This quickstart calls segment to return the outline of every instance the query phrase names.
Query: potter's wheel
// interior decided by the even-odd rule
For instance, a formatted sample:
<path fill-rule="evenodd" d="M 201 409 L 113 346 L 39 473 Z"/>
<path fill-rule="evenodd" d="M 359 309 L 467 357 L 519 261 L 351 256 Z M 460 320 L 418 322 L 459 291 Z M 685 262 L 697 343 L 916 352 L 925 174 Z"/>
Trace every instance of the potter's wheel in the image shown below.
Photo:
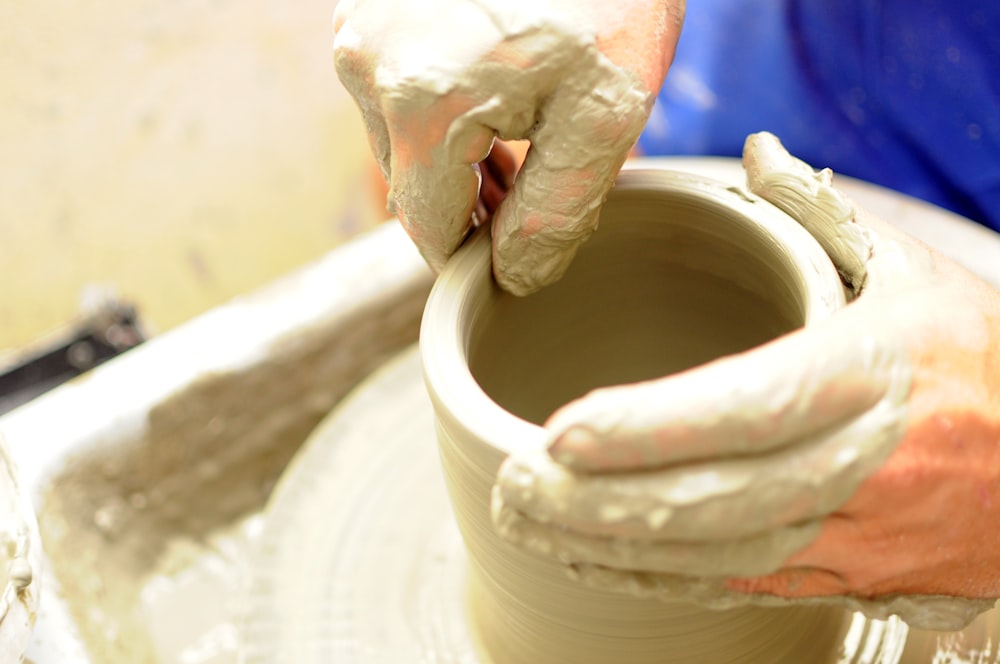
<path fill-rule="evenodd" d="M 261 557 L 253 572 L 245 642 L 246 662 L 328 663 L 333 662 L 449 662 L 478 663 L 464 609 L 465 553 L 454 522 L 436 452 L 433 414 L 421 377 L 418 353 L 414 347 L 373 375 L 310 436 L 274 492 L 261 536 Z"/>
<path fill-rule="evenodd" d="M 246 662 L 358 662 L 381 664 L 408 662 L 488 664 L 475 647 L 465 608 L 465 555 L 452 515 L 437 458 L 432 409 L 425 392 L 416 352 L 410 350 L 372 376 L 313 433 L 274 491 L 261 537 L 261 554 L 254 568 L 244 640 Z M 994 609 L 958 634 L 910 633 L 901 661 L 907 664 L 920 662 L 1000 664 L 1000 617 Z M 1000 237 L 966 224 L 954 223 L 950 248 L 940 242 L 954 217 L 941 213 L 936 220 L 893 218 L 908 231 L 928 240 L 953 257 L 971 256 L 980 275 L 999 285 L 1000 265 Z M 885 643 L 875 629 L 846 631 L 843 648 L 848 662 L 895 662 L 899 644 Z M 901 211 L 897 196 L 863 185 L 858 190 L 845 186 L 853 197 L 886 216 L 887 206 Z M 960 244 L 974 235 L 977 243 Z M 692 170 L 690 161 L 679 168 Z"/>
<path fill-rule="evenodd" d="M 409 350 L 368 379 L 310 437 L 274 492 L 261 537 L 261 553 L 254 570 L 245 639 L 245 662 L 341 663 L 397 664 L 403 662 L 486 664 L 490 661 L 477 651 L 465 609 L 465 553 L 454 522 L 437 456 L 433 414 L 423 383 L 416 348 Z M 883 623 L 865 621 L 859 617 L 843 630 L 843 657 L 816 658 L 812 663 L 893 663 L 905 630 L 886 629 Z"/>

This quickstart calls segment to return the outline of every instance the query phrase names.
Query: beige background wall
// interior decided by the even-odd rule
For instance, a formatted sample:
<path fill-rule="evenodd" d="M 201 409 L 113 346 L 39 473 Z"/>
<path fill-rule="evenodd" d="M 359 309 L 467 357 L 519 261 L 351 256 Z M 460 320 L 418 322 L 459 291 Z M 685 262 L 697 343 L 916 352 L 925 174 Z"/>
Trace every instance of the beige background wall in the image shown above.
<path fill-rule="evenodd" d="M 368 150 L 356 108 L 337 83 L 331 57 L 331 17 L 335 0 L 40 0 L 0 3 L 0 261 L 4 274 L 0 300 L 0 355 L 73 317 L 81 289 L 89 283 L 111 283 L 161 332 L 241 292 L 245 292 L 317 256 L 379 218 L 364 194 L 363 173 Z"/>

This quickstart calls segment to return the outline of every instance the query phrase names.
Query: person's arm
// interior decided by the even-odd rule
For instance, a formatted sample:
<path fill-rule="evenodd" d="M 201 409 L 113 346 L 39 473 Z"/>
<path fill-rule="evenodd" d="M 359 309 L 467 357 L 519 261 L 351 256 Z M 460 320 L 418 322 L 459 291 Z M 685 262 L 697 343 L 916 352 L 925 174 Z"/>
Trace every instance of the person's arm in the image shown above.
<path fill-rule="evenodd" d="M 633 591 L 688 593 L 708 603 L 772 602 L 777 598 L 833 597 L 873 613 L 896 612 L 921 627 L 957 628 L 1000 597 L 1000 311 L 1000 293 L 943 256 L 856 207 L 832 186 L 829 171 L 818 173 L 786 153 L 773 135 L 750 136 L 743 158 L 751 190 L 792 214 L 820 241 L 855 294 L 852 302 L 828 319 L 751 350 L 656 381 L 597 390 L 556 412 L 546 424 L 552 440 L 547 451 L 506 461 L 495 488 L 494 521 L 505 536 L 527 548 L 561 560 L 586 581 Z"/>
<path fill-rule="evenodd" d="M 439 270 L 468 234 L 478 202 L 482 213 L 494 213 L 494 271 L 500 285 L 517 294 L 526 294 L 560 278 L 582 240 L 595 228 L 600 206 L 645 123 L 674 53 L 683 14 L 684 0 L 629 0 L 612 4 L 599 0 L 437 0 L 433 2 L 399 2 L 395 0 L 341 0 L 334 18 L 336 67 L 342 82 L 358 102 L 368 129 L 372 147 L 390 187 L 389 198 L 404 226 L 434 270 Z M 496 139 L 530 139 L 531 147 L 515 181 L 511 161 L 492 158 L 485 183 L 479 163 L 487 158 Z"/>

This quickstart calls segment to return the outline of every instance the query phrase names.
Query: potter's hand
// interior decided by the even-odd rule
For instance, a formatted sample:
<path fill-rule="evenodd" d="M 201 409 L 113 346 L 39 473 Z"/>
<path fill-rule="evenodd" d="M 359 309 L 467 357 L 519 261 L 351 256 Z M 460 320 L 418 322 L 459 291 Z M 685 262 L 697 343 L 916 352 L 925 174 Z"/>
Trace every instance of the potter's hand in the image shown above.
<path fill-rule="evenodd" d="M 336 67 L 342 82 L 357 100 L 367 125 L 373 150 L 390 185 L 389 202 L 431 266 L 437 271 L 468 235 L 482 175 L 478 163 L 487 157 L 495 139 L 530 139 L 532 146 L 515 183 L 513 162 L 493 159 L 490 186 L 511 189 L 494 216 L 494 271 L 501 286 L 521 295 L 559 279 L 580 244 L 596 226 L 599 209 L 632 145 L 639 136 L 673 55 L 685 0 L 628 0 L 614 4 L 596 0 L 438 0 L 429 3 L 388 0 L 341 0 L 334 17 Z M 496 193 L 482 192 L 487 208 L 498 202 Z"/>
<path fill-rule="evenodd" d="M 782 598 L 832 597 L 873 614 L 896 612 L 912 624 L 957 629 L 1000 594 L 1000 293 L 939 254 L 855 207 L 830 185 L 830 171 L 818 173 L 786 153 L 772 135 L 750 136 L 743 156 L 750 188 L 799 220 L 822 244 L 857 297 L 831 318 L 749 351 L 657 381 L 598 390 L 558 411 L 546 425 L 552 439 L 547 454 L 507 460 L 494 490 L 494 520 L 507 538 L 568 564 L 588 582 L 655 594 L 680 592 L 708 604 L 773 603 Z M 955 602 L 940 596 L 981 599 Z"/>

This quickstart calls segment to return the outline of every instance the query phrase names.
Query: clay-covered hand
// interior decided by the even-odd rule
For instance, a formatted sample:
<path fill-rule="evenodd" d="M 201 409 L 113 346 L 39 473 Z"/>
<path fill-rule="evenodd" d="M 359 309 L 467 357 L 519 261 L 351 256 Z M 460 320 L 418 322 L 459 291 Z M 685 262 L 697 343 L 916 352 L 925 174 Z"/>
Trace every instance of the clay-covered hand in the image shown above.
<path fill-rule="evenodd" d="M 685 0 L 626 0 L 612 4 L 601 0 L 435 0 L 431 2 L 400 2 L 396 0 L 341 0 L 334 15 L 336 67 L 341 80 L 358 102 L 368 129 L 372 148 L 390 185 L 389 203 L 433 269 L 439 270 L 469 233 L 482 175 L 478 164 L 488 156 L 495 139 L 529 139 L 532 147 L 514 182 L 513 162 L 497 160 L 500 177 L 493 177 L 492 187 L 511 188 L 493 218 L 495 275 L 502 287 L 521 295 L 559 279 L 580 244 L 596 226 L 599 208 L 645 123 L 675 51 Z"/>
<path fill-rule="evenodd" d="M 830 171 L 817 172 L 790 156 L 772 135 L 748 137 L 743 158 L 750 189 L 795 217 L 822 243 L 855 297 L 832 317 L 755 349 L 656 381 L 597 390 L 557 411 L 546 424 L 551 440 L 548 451 L 504 462 L 494 492 L 494 521 L 507 538 L 564 562 L 588 582 L 650 594 L 682 593 L 709 604 L 778 603 L 790 598 L 829 598 L 875 615 L 898 613 L 911 624 L 956 629 L 1000 598 L 1000 318 L 1000 293 L 950 260 L 854 206 L 832 186 Z"/>

